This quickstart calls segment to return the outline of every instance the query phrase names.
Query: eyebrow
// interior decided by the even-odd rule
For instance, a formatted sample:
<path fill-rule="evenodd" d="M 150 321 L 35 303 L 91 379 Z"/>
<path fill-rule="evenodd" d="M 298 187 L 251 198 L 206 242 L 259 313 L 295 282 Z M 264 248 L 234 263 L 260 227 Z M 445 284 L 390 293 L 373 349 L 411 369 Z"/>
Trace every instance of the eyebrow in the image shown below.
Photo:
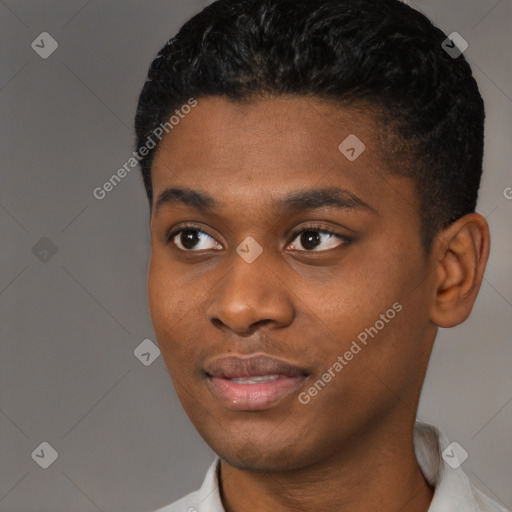
<path fill-rule="evenodd" d="M 344 189 L 333 187 L 301 190 L 288 193 L 283 197 L 273 200 L 273 205 L 277 210 L 286 214 L 306 210 L 312 210 L 330 206 L 342 209 L 353 209 L 370 211 L 377 214 L 375 209 L 349 191 Z M 155 214 L 165 205 L 173 205 L 180 204 L 206 212 L 220 207 L 221 203 L 207 193 L 187 188 L 170 187 L 160 193 L 155 205 Z"/>

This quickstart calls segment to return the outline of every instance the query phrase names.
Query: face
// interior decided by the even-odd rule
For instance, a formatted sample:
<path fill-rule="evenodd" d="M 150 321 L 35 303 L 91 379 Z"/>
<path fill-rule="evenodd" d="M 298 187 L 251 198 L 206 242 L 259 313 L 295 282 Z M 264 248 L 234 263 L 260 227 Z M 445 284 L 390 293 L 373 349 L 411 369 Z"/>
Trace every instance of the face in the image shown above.
<path fill-rule="evenodd" d="M 148 280 L 149 305 L 157 339 L 182 406 L 211 449 L 235 467 L 262 470 L 298 469 L 348 453 L 355 443 L 398 424 L 412 424 L 436 329 L 428 318 L 430 287 L 429 261 L 421 245 L 417 194 L 411 181 L 386 172 L 374 122 L 369 114 L 300 97 L 259 99 L 243 105 L 215 97 L 202 99 L 161 142 L 152 170 L 154 204 L 151 221 L 152 249 Z"/>

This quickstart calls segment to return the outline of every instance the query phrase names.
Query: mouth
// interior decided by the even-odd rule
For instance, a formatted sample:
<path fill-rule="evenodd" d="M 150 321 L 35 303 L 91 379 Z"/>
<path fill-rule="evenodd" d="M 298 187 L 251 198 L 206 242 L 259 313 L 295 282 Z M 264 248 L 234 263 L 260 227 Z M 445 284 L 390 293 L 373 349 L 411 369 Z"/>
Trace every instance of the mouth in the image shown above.
<path fill-rule="evenodd" d="M 211 391 L 228 409 L 252 411 L 267 409 L 275 405 L 300 388 L 309 374 L 306 370 L 279 359 L 274 358 L 267 355 L 258 355 L 249 357 L 230 356 L 216 359 L 206 364 L 204 371 Z"/>

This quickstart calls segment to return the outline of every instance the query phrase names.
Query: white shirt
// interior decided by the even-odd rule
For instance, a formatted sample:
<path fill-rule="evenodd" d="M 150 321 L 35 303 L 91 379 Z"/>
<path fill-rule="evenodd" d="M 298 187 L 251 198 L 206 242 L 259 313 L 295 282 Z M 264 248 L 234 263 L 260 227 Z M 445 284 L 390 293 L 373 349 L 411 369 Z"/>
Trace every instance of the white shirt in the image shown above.
<path fill-rule="evenodd" d="M 416 458 L 425 478 L 434 489 L 434 494 L 428 512 L 511 512 L 491 499 L 471 484 L 461 467 L 451 468 L 458 465 L 453 462 L 449 465 L 442 457 L 442 453 L 449 444 L 444 434 L 435 427 L 416 420 L 414 431 L 414 443 Z M 177 501 L 154 512 L 225 512 L 220 498 L 218 480 L 219 457 L 216 457 L 209 469 L 200 489 L 189 494 Z M 451 457 L 454 452 L 450 449 L 447 453 Z"/>

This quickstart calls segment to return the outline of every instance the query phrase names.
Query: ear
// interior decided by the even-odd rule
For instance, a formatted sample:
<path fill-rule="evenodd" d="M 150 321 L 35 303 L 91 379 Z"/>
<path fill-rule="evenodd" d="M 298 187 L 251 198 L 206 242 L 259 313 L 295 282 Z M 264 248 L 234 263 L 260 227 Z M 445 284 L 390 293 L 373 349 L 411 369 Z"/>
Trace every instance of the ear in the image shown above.
<path fill-rule="evenodd" d="M 484 217 L 477 213 L 471 213 L 459 219 L 438 234 L 433 245 L 433 255 L 437 260 L 434 271 L 430 317 L 431 321 L 438 326 L 445 328 L 455 326 L 465 321 L 470 314 L 480 288 L 489 254 L 490 244 L 489 227 Z"/>

